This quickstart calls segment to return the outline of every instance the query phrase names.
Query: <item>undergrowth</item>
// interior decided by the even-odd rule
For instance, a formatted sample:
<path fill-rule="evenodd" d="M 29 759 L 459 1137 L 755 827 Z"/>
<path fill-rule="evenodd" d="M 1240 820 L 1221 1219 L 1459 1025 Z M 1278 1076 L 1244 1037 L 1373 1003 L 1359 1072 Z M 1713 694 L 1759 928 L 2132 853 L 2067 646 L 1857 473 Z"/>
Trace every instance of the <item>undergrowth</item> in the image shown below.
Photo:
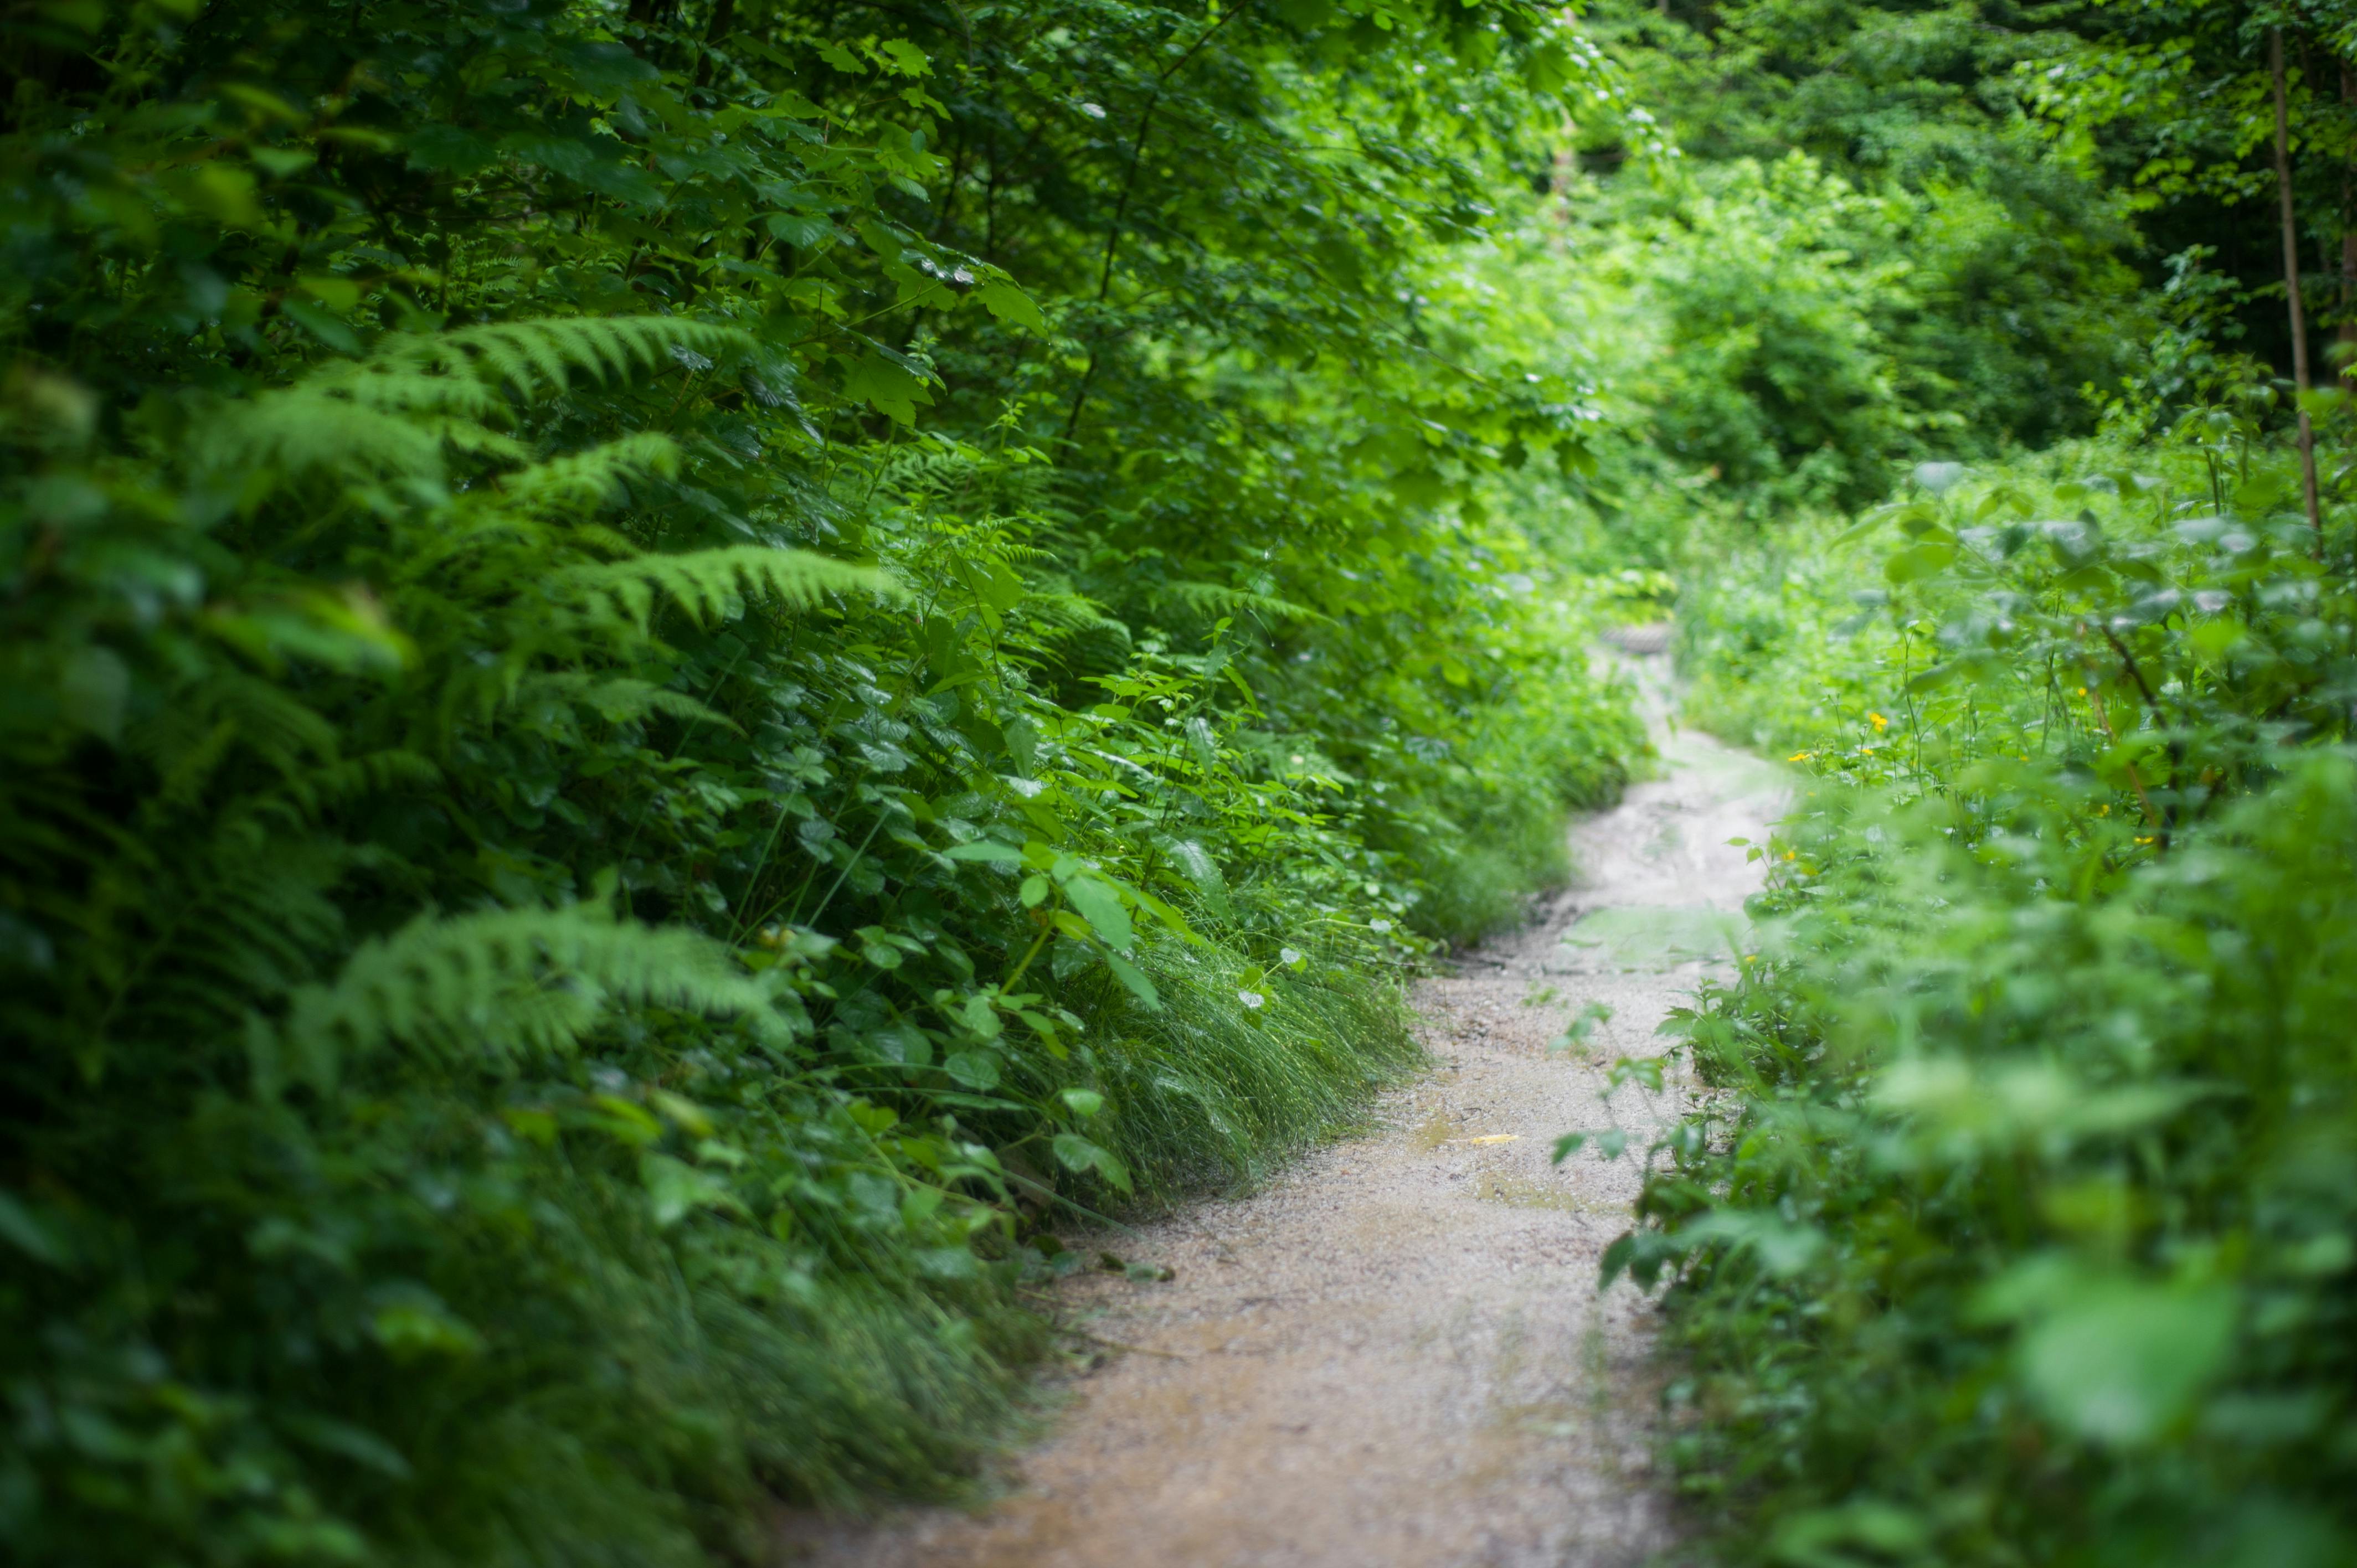
<path fill-rule="evenodd" d="M 1015 1294 L 1071 1219 L 1242 1183 L 1358 1115 L 1373 1088 L 1414 1063 L 1399 983 L 1425 951 L 1510 921 L 1560 866 L 1561 813 L 1613 794 L 1642 745 L 1621 694 L 1586 670 L 1581 588 L 1499 497 L 1578 467 L 1586 435 L 1576 366 L 1523 354 L 1448 257 L 1492 225 L 1489 199 L 1568 91 L 1614 95 L 1592 48 L 1529 5 L 848 9 L 804 4 L 135 3 L 12 5 L 0 17 L 0 1552 L 24 1562 L 662 1564 L 759 1557 L 766 1505 L 959 1496 L 1005 1423 L 1044 1331 Z"/>
<path fill-rule="evenodd" d="M 2298 460 L 2270 424 L 2264 385 L 2147 428 L 1982 468 L 1927 467 L 1905 496 L 1856 521 L 1763 542 L 1688 597 L 1683 635 L 1696 722 L 1791 762 L 1796 809 L 1768 843 L 1758 950 L 1675 1024 L 1712 1092 L 1654 1154 L 1637 1230 L 1614 1247 L 1607 1271 L 1671 1283 L 1673 1461 L 1727 1560 L 1785 1563 L 2334 1563 L 2357 1544 L 2350 1327 L 2357 1090 L 2347 1047 L 2357 906 L 2357 765 L 2348 730 L 2357 642 L 2346 502 L 2329 494 L 2320 535 L 2299 513 Z M 2326 399 L 2328 452 L 2344 452 L 2341 404 Z"/>

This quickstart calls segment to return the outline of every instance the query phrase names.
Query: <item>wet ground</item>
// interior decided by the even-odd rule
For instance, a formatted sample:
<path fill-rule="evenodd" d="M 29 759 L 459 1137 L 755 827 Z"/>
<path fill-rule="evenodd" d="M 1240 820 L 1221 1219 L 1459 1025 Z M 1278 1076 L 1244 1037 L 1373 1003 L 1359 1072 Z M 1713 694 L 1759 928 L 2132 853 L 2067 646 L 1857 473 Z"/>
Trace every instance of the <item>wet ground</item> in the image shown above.
<path fill-rule="evenodd" d="M 1003 1498 L 975 1512 L 925 1509 L 859 1524 L 800 1520 L 788 1527 L 784 1561 L 844 1568 L 1517 1568 L 1638 1563 L 1673 1540 L 1674 1520 L 1648 1462 L 1656 1395 L 1648 1347 L 1653 1308 L 1625 1283 L 1598 1297 L 1599 1254 L 1626 1228 L 1639 1177 L 1633 1160 L 1549 1159 L 1560 1133 L 1620 1126 L 1635 1151 L 1683 1109 L 1684 1079 L 1673 1062 L 1659 1096 L 1633 1082 L 1606 1095 L 1614 1061 L 1663 1053 L 1654 1026 L 1741 938 L 1743 902 L 1758 877 L 1729 837 L 1759 837 L 1782 802 L 1779 772 L 1703 736 L 1671 729 L 1663 658 L 1630 658 L 1654 718 L 1662 775 L 1571 831 L 1579 879 L 1529 928 L 1461 957 L 1454 974 L 1421 982 L 1415 995 L 1434 1069 L 1385 1100 L 1373 1133 L 1314 1153 L 1251 1197 L 1197 1204 L 1114 1243 L 1129 1260 L 1170 1270 L 1168 1282 L 1098 1273 L 1066 1282 L 1060 1307 L 1090 1349 L 1043 1441 L 1017 1457 Z M 1592 1003 L 1610 1011 L 1580 1040 L 1563 1037 Z"/>

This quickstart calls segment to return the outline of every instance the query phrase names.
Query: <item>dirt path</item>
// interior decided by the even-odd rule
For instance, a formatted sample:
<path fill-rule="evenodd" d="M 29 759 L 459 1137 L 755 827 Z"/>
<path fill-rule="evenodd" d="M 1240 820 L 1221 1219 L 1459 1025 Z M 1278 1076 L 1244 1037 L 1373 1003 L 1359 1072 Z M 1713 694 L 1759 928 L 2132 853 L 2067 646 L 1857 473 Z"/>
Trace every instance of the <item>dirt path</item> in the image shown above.
<path fill-rule="evenodd" d="M 1314 1153 L 1252 1197 L 1195 1206 L 1122 1243 L 1125 1253 L 1174 1271 L 1167 1284 L 1096 1274 L 1067 1283 L 1074 1321 L 1102 1340 L 1130 1347 L 1076 1380 L 1050 1438 L 1021 1457 L 1018 1486 L 980 1514 L 923 1509 L 875 1525 L 799 1530 L 788 1559 L 839 1568 L 1482 1568 L 1635 1563 L 1670 1540 L 1666 1503 L 1649 1476 L 1648 1306 L 1625 1283 L 1599 1301 L 1595 1286 L 1601 1250 L 1624 1229 L 1638 1180 L 1632 1162 L 1548 1158 L 1562 1132 L 1622 1125 L 1636 1146 L 1682 1102 L 1676 1075 L 1657 1101 L 1634 1085 L 1603 1099 L 1612 1061 L 1660 1053 L 1654 1027 L 1725 943 L 1756 877 L 1728 837 L 1757 836 L 1781 798 L 1776 771 L 1698 735 L 1668 732 L 1660 657 L 1631 660 L 1655 714 L 1664 775 L 1572 831 L 1580 880 L 1534 927 L 1468 955 L 1455 976 L 1423 982 L 1415 996 L 1437 1070 L 1386 1100 L 1378 1133 Z M 1588 1002 L 1613 1011 L 1577 1050 L 1548 1049 Z"/>

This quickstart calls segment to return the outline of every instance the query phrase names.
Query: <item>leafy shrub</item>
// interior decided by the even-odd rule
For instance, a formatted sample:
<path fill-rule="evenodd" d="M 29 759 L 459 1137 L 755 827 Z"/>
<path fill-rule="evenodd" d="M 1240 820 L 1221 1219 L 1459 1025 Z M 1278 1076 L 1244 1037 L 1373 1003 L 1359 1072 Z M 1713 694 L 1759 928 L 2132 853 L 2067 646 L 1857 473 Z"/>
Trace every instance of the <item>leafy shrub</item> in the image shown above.
<path fill-rule="evenodd" d="M 2072 446 L 1963 481 L 1944 470 L 1843 540 L 1792 546 L 1701 596 L 1685 635 L 1709 721 L 1747 739 L 1771 739 L 1815 780 L 1774 841 L 1760 950 L 1682 1021 L 1697 1066 L 1725 1090 L 1663 1143 L 1633 1231 L 1609 1260 L 1649 1283 L 1667 1273 L 1687 1374 L 1671 1391 L 1688 1417 L 1672 1448 L 1689 1491 L 1725 1521 L 1731 1557 L 1772 1562 L 2333 1563 L 2351 1551 L 2349 1283 L 2357 1225 L 2344 1179 L 2357 1153 L 2348 1033 L 2357 767 L 2348 749 L 2352 607 L 2348 524 L 2336 507 L 2320 539 L 2297 512 L 2296 464 L 2258 420 L 2265 399 L 2190 415 L 2167 439 Z"/>
<path fill-rule="evenodd" d="M 1525 569 L 1528 541 L 1476 505 L 1504 454 L 1575 441 L 1577 419 L 1503 348 L 1441 392 L 1362 367 L 1480 327 L 1398 306 L 1475 220 L 1493 154 L 1472 138 L 1401 156 L 1368 109 L 1477 100 L 1502 121 L 1594 64 L 1521 7 L 1297 7 L 1227 25 L 1121 5 L 915 18 L 906 38 L 828 6 L 144 3 L 10 9 L 0 297 L 0 1005 L 11 1042 L 0 1112 L 1 1542 L 25 1561 L 685 1563 L 752 1552 L 760 1499 L 953 1494 L 1000 1427 L 1042 1327 L 1014 1305 L 1060 1217 L 1253 1177 L 1414 1060 L 1394 983 L 1426 938 L 1478 930 L 1551 869 L 1534 825 L 1617 786 L 1637 738 L 1618 697 L 1577 662 L 1579 615 Z M 1326 146 L 1364 119 L 1362 156 Z"/>

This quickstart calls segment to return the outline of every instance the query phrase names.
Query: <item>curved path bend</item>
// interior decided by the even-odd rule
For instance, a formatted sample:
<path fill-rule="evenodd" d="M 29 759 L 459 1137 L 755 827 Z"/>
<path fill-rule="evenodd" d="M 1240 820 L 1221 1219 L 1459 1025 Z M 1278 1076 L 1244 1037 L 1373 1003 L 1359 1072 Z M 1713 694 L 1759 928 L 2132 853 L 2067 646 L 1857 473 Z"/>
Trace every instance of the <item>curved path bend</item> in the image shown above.
<path fill-rule="evenodd" d="M 1671 728 L 1665 659 L 1628 660 L 1654 723 L 1661 774 L 1570 831 L 1579 880 L 1531 927 L 1462 956 L 1454 974 L 1420 983 L 1414 996 L 1435 1069 L 1383 1101 L 1372 1133 L 1313 1152 L 1251 1197 L 1196 1203 L 1114 1243 L 1126 1257 L 1172 1270 L 1168 1283 L 1098 1273 L 1065 1283 L 1067 1320 L 1109 1350 L 1073 1376 L 1048 1438 L 1017 1457 L 1005 1497 L 977 1512 L 921 1509 L 860 1524 L 799 1520 L 787 1527 L 784 1562 L 837 1568 L 1595 1568 L 1640 1563 L 1673 1541 L 1668 1501 L 1648 1469 L 1654 1394 L 1647 1349 L 1652 1309 L 1627 1283 L 1598 1298 L 1600 1251 L 1626 1228 L 1638 1178 L 1633 1160 L 1549 1159 L 1562 1132 L 1620 1125 L 1637 1150 L 1684 1106 L 1684 1079 L 1674 1068 L 1657 1098 L 1634 1083 L 1605 1097 L 1614 1059 L 1660 1055 L 1655 1026 L 1725 954 L 1758 875 L 1729 837 L 1760 837 L 1784 798 L 1779 771 L 1706 736 Z M 1612 1011 L 1576 1048 L 1549 1048 L 1590 1002 Z"/>

